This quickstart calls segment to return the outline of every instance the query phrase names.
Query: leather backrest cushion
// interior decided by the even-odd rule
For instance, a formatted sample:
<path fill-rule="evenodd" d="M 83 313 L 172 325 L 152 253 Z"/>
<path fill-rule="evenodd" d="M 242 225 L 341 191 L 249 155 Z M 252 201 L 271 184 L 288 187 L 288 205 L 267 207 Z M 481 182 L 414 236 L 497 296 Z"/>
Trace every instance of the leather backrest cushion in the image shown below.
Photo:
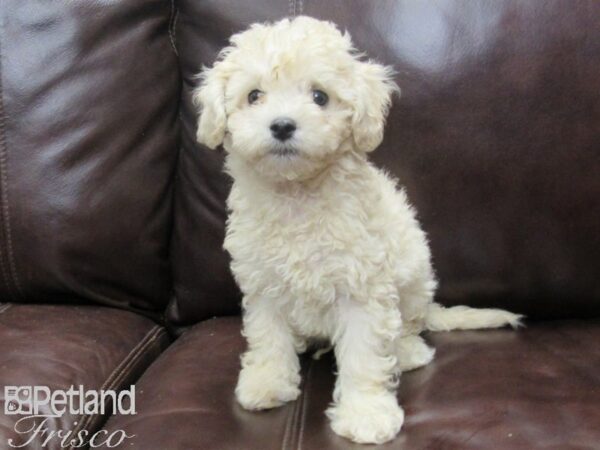
<path fill-rule="evenodd" d="M 79 297 L 100 303 L 137 309 L 159 309 L 164 307 L 170 292 L 168 249 L 172 209 L 172 184 L 178 144 L 177 111 L 180 86 L 177 59 L 168 33 L 173 9 L 167 0 L 70 1 L 5 0 L 0 3 L 2 26 L 0 30 L 2 97 L 0 140 L 1 219 L 0 224 L 0 299 L 11 301 L 63 301 Z"/>
<path fill-rule="evenodd" d="M 196 82 L 192 76 L 204 65 L 211 65 L 229 35 L 256 21 L 275 20 L 291 13 L 302 13 L 336 22 L 351 33 L 357 47 L 373 58 L 396 68 L 402 97 L 395 100 L 387 125 L 385 141 L 371 159 L 398 177 L 418 211 L 424 229 L 428 232 L 440 285 L 437 298 L 441 303 L 504 307 L 534 317 L 564 317 L 600 315 L 600 280 L 597 274 L 600 243 L 600 3 L 581 1 L 454 1 L 436 2 L 348 0 L 316 1 L 258 0 L 241 9 L 236 1 L 202 2 L 181 0 L 176 40 L 184 78 L 183 103 L 183 152 L 180 163 L 174 250 L 176 300 L 168 314 L 175 324 L 186 324 L 209 315 L 234 312 L 239 302 L 221 245 L 226 214 L 224 202 L 231 182 L 220 172 L 223 156 L 194 144 L 196 114 L 190 103 L 190 91 Z"/>

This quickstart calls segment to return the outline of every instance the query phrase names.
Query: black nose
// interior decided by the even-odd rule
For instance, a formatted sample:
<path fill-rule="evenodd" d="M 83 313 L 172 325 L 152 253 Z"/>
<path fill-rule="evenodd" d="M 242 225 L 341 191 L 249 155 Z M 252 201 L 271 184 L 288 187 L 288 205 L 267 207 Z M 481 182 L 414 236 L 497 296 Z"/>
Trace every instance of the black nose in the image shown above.
<path fill-rule="evenodd" d="M 284 141 L 292 137 L 293 134 L 296 129 L 296 123 L 292 119 L 286 118 L 278 118 L 271 123 L 270 128 L 273 137 L 281 141 Z"/>

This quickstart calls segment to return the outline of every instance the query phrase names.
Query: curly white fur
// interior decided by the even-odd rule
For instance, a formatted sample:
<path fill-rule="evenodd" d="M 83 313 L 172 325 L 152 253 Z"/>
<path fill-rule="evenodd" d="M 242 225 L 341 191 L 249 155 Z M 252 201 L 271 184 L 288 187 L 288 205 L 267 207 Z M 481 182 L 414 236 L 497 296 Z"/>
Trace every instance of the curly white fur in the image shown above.
<path fill-rule="evenodd" d="M 396 188 L 396 182 L 368 162 L 366 155 L 380 144 L 392 93 L 397 89 L 390 68 L 360 58 L 354 50 L 349 35 L 340 33 L 333 24 L 305 17 L 256 26 L 233 37 L 212 68 L 203 70 L 201 86 L 195 91 L 195 100 L 201 108 L 197 139 L 212 148 L 222 144 L 227 152 L 226 169 L 235 180 L 227 203 L 230 210 L 225 245 L 232 257 L 232 271 L 243 293 L 243 333 L 248 342 L 236 391 L 237 399 L 247 410 L 275 407 L 298 397 L 300 384 L 298 353 L 304 351 L 312 339 L 329 340 L 335 348 L 338 370 L 333 403 L 327 412 L 335 432 L 360 443 L 381 443 L 392 439 L 401 428 L 404 416 L 394 393 L 400 371 L 417 368 L 431 361 L 435 352 L 417 335 L 425 329 L 476 328 L 518 324 L 519 316 L 499 310 L 445 309 L 431 302 L 436 285 L 428 244 L 403 191 Z M 284 142 L 274 139 L 269 128 L 273 120 L 282 117 L 294 119 L 298 127 L 292 138 Z M 312 100 L 315 88 L 327 93 L 330 101 L 321 107 Z M 248 103 L 248 93 L 256 88 L 262 92 L 256 103 Z"/>

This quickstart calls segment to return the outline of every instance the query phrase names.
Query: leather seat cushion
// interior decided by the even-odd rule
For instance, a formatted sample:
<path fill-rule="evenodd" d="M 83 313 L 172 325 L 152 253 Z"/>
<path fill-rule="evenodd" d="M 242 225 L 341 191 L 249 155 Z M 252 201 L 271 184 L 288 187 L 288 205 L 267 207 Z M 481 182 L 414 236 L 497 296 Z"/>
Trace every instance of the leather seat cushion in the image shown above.
<path fill-rule="evenodd" d="M 454 449 L 595 448 L 600 440 L 600 351 L 596 344 L 600 339 L 600 322 L 561 321 L 535 324 L 519 331 L 503 330 L 430 334 L 427 338 L 437 349 L 436 358 L 430 366 L 402 375 L 399 396 L 406 413 L 406 421 L 400 435 L 392 442 L 378 448 L 401 449 L 432 448 Z M 330 355 L 317 362 L 305 357 L 303 367 L 303 392 L 300 399 L 279 409 L 257 413 L 244 411 L 235 403 L 233 392 L 239 368 L 239 356 L 245 345 L 240 333 L 239 318 L 218 318 L 201 323 L 191 328 L 151 366 L 139 381 L 138 416 L 112 416 L 107 425 L 107 430 L 123 429 L 138 436 L 120 448 L 149 450 L 229 449 L 364 449 L 336 435 L 330 430 L 324 411 L 331 399 L 335 368 Z"/>
<path fill-rule="evenodd" d="M 169 343 L 165 329 L 146 318 L 126 311 L 104 307 L 82 306 L 0 304 L 0 386 L 46 386 L 52 390 L 64 390 L 81 385 L 87 390 L 128 388 Z M 61 417 L 50 419 L 47 423 L 49 430 L 68 430 L 83 429 L 91 431 L 97 430 L 106 419 L 100 415 L 76 416 L 67 413 Z M 9 438 L 16 445 L 23 445 L 29 438 L 29 434 L 19 435 L 14 431 L 15 421 L 24 416 L 0 414 L 0 448 L 8 448 Z M 53 438 L 44 449 L 49 450 L 60 448 L 59 440 Z M 38 439 L 23 448 L 32 449 L 41 448 L 42 440 Z M 4 413 L 5 393 L 4 388 L 0 392 L 0 406 Z"/>

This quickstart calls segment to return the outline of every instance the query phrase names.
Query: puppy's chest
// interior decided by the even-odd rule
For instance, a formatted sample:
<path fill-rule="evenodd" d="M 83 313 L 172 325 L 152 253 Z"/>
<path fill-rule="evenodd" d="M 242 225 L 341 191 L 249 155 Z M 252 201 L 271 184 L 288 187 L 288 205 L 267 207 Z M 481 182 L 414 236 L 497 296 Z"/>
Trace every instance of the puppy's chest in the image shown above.
<path fill-rule="evenodd" d="M 324 265 L 336 265 L 336 259 L 341 258 L 348 249 L 348 245 L 341 235 L 346 225 L 342 225 L 344 220 L 331 211 L 327 211 L 323 205 L 315 204 L 308 206 L 291 202 L 271 209 L 262 214 L 257 214 L 253 218 L 256 225 L 255 230 L 257 241 L 262 244 L 257 254 L 267 266 L 270 261 L 282 271 L 284 267 L 291 270 L 314 271 L 325 269 Z"/>
<path fill-rule="evenodd" d="M 234 270 L 262 280 L 271 289 L 288 291 L 276 293 L 282 295 L 289 294 L 330 304 L 356 273 L 357 257 L 356 253 L 357 243 L 368 239 L 368 233 L 363 224 L 345 210 L 334 204 L 316 199 L 308 201 L 301 199 L 275 199 L 252 208 L 242 204 L 238 210 L 234 204 L 229 223 L 226 245 L 234 260 Z"/>

